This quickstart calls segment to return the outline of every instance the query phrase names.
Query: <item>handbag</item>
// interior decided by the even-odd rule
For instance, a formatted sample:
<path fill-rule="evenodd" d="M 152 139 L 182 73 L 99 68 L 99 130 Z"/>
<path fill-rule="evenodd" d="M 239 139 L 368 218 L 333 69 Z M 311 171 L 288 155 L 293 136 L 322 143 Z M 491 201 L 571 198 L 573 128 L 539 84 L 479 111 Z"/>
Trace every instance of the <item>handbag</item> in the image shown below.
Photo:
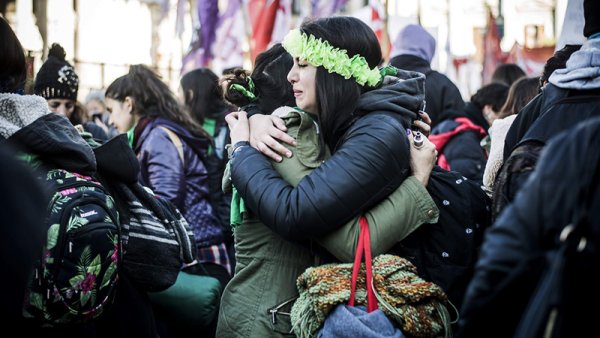
<path fill-rule="evenodd" d="M 416 268 L 410 261 L 398 256 L 384 254 L 371 259 L 370 240 L 367 220 L 362 216 L 360 222 L 361 229 L 354 264 L 328 264 L 309 268 L 297 278 L 299 296 L 293 306 L 290 314 L 293 332 L 300 338 L 314 337 L 319 333 L 322 337 L 347 335 L 354 337 L 359 336 L 359 331 L 367 337 L 367 332 L 379 334 L 372 337 L 384 337 L 380 334 L 385 331 L 392 337 L 397 333 L 420 337 L 439 337 L 450 332 L 450 319 L 445 306 L 447 299 L 446 295 L 438 285 L 424 280 L 416 273 Z M 337 316 L 344 316 L 337 322 L 343 325 L 339 330 L 334 328 Z M 365 265 L 360 264 L 362 253 L 366 249 Z M 366 305 L 365 309 L 354 304 Z M 403 332 L 392 331 L 397 327 Z M 357 326 L 350 327 L 351 322 Z"/>
<path fill-rule="evenodd" d="M 335 309 L 326 319 L 322 328 L 317 335 L 318 338 L 354 337 L 375 338 L 381 337 L 400 338 L 406 337 L 401 332 L 378 307 L 373 287 L 372 265 L 369 228 L 366 218 L 364 216 L 360 218 L 360 232 L 352 271 L 351 292 L 348 304 L 340 304 Z M 366 270 L 366 278 L 365 282 L 367 295 L 367 307 L 361 306 L 355 306 L 355 297 L 359 270 L 364 251 Z"/>

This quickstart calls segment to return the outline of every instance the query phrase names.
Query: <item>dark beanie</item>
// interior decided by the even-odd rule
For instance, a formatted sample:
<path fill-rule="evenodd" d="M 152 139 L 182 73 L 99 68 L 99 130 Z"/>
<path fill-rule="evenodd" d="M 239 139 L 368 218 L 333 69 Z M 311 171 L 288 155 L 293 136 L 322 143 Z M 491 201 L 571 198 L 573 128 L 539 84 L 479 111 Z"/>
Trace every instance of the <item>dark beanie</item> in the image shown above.
<path fill-rule="evenodd" d="M 586 38 L 596 33 L 600 33 L 600 0 L 584 0 L 584 16 L 585 18 L 584 35 Z"/>
<path fill-rule="evenodd" d="M 66 54 L 63 48 L 58 44 L 54 43 L 50 48 L 48 58 L 41 67 L 36 77 L 34 89 L 34 94 L 44 97 L 46 99 L 67 99 L 76 100 L 77 98 L 79 80 L 72 65 L 68 63 L 65 59 Z"/>

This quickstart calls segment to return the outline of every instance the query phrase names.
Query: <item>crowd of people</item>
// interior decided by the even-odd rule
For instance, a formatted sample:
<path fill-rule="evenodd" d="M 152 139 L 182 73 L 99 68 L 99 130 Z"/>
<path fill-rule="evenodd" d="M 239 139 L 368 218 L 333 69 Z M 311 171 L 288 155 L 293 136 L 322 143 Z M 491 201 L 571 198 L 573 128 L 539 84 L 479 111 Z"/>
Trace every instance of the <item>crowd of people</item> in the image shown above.
<path fill-rule="evenodd" d="M 361 229 L 367 220 L 372 257 L 398 263 L 387 268 L 387 275 L 374 268 L 373 288 L 402 284 L 397 294 L 379 291 L 376 299 L 383 314 L 374 324 L 365 318 L 359 326 L 347 324 L 348 336 L 385 337 L 381 317 L 392 323 L 389 337 L 542 337 L 582 336 L 594 329 L 594 311 L 585 311 L 578 300 L 597 300 L 595 269 L 599 259 L 600 219 L 594 211 L 600 204 L 600 1 L 584 0 L 586 43 L 564 47 L 548 60 L 542 74 L 527 75 L 515 64 L 504 64 L 466 103 L 451 79 L 431 68 L 436 41 L 421 25 L 408 25 L 396 36 L 388 65 L 382 65 L 382 52 L 374 31 L 356 18 L 339 16 L 306 21 L 257 57 L 251 70 L 236 68 L 219 77 L 206 67 L 182 75 L 178 94 L 173 92 L 149 66 L 135 65 L 104 89 L 93 90 L 79 103 L 79 77 L 60 44 L 53 44 L 35 79 L 32 93 L 25 93 L 26 67 L 22 45 L 8 23 L 0 17 L 0 184 L 8 198 L 0 204 L 3 234 L 1 259 L 11 277 L 1 280 L 10 297 L 2 299 L 1 314 L 7 326 L 32 335 L 71 337 L 334 337 L 330 328 L 335 307 L 353 302 L 349 284 L 329 281 L 333 274 L 317 275 L 313 267 L 336 267 L 355 262 L 355 253 L 363 248 Z M 194 260 L 174 267 L 182 272 L 167 288 L 155 289 L 142 284 L 122 266 L 135 248 L 126 246 L 133 227 L 147 226 L 128 217 L 133 214 L 155 215 L 173 237 L 152 239 L 178 245 L 180 254 L 191 244 Z M 99 254 L 92 262 L 98 243 L 88 243 L 77 266 L 47 275 L 77 244 L 95 237 L 80 230 L 100 209 L 89 210 L 90 194 L 71 205 L 66 198 L 85 183 L 115 196 L 100 203 L 106 212 L 115 209 L 115 219 L 104 218 L 101 228 L 85 231 L 106 231 L 112 221 L 119 223 L 119 239 L 105 261 L 118 263 L 115 291 L 106 299 L 97 299 L 96 287 L 112 285 Z M 118 195 L 111 187 L 142 185 L 169 211 L 163 215 L 139 201 Z M 46 296 L 32 293 L 31 284 L 41 272 L 51 284 L 77 269 L 84 277 L 70 277 L 68 289 L 48 288 Z M 76 322 L 54 316 L 58 308 L 77 297 L 82 308 L 68 307 L 70 315 L 80 313 L 86 304 L 100 304 Z M 202 281 L 189 276 L 212 278 L 219 300 L 212 309 L 197 298 L 210 299 Z M 64 182 L 51 173 L 58 168 L 80 182 L 53 191 Z M 70 206 L 71 217 L 49 222 L 49 214 Z M 299 295 L 302 283 L 321 286 L 317 292 Z M 42 311 L 38 319 L 23 307 L 24 302 Z M 176 226 L 183 226 L 194 242 L 187 244 Z M 370 291 L 364 290 L 355 299 L 363 303 Z M 68 253 L 54 258 L 55 247 Z M 428 295 L 417 301 L 408 294 Z M 105 175 L 108 166 L 115 174 Z"/>

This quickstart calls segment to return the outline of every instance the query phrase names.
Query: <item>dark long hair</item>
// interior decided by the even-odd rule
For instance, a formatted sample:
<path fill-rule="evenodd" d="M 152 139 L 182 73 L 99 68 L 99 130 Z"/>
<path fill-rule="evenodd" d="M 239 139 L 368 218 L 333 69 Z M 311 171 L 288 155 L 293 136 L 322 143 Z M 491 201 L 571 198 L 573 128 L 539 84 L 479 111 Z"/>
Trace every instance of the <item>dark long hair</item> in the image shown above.
<path fill-rule="evenodd" d="M 503 118 L 517 113 L 533 99 L 538 93 L 539 78 L 533 78 L 523 77 L 515 82 L 511 85 L 505 102 L 501 110 L 498 115 L 498 118 Z"/>
<path fill-rule="evenodd" d="M 133 112 L 141 117 L 161 117 L 170 120 L 179 124 L 198 136 L 210 137 L 198 123 L 194 121 L 191 117 L 178 103 L 173 93 L 154 71 L 144 65 L 132 65 L 129 70 L 129 73 L 118 78 L 110 84 L 105 93 L 105 97 L 123 102 L 127 96 L 133 98 Z"/>
<path fill-rule="evenodd" d="M 322 128 L 324 140 L 332 151 L 350 123 L 356 108 L 358 100 L 361 94 L 370 89 L 360 85 L 352 78 L 347 80 L 335 73 L 331 73 L 323 67 L 318 67 L 316 75 L 316 91 L 319 122 Z M 301 26 L 300 30 L 317 38 L 328 41 L 331 46 L 346 50 L 349 57 L 359 54 L 365 58 L 370 68 L 377 67 L 382 59 L 382 55 L 379 43 L 373 30 L 360 20 L 352 17 L 337 16 L 304 22 Z"/>
<path fill-rule="evenodd" d="M 24 89 L 27 73 L 24 51 L 20 42 L 14 32 L 4 18 L 0 17 L 0 93 L 8 93 L 17 92 Z"/>
<path fill-rule="evenodd" d="M 219 79 L 216 74 L 207 68 L 201 68 L 190 71 L 181 78 L 180 83 L 184 97 L 184 102 L 191 115 L 199 124 L 203 124 L 206 117 L 216 118 L 220 120 L 225 119 L 222 113 L 232 109 L 223 99 L 220 87 L 218 83 Z"/>
<path fill-rule="evenodd" d="M 277 108 L 281 106 L 295 106 L 295 98 L 293 94 L 292 86 L 287 80 L 287 75 L 293 65 L 293 60 L 290 54 L 285 51 L 281 44 L 275 44 L 269 49 L 257 56 L 254 69 L 251 74 L 244 70 L 239 68 L 235 69 L 232 74 L 224 76 L 221 81 L 230 83 L 224 93 L 224 98 L 235 106 L 240 107 L 247 106 L 253 102 L 262 113 L 269 114 Z M 255 88 L 254 93 L 257 98 L 256 102 L 251 100 L 238 91 L 231 87 L 232 84 L 238 84 L 250 91 L 248 77 L 252 78 Z"/>

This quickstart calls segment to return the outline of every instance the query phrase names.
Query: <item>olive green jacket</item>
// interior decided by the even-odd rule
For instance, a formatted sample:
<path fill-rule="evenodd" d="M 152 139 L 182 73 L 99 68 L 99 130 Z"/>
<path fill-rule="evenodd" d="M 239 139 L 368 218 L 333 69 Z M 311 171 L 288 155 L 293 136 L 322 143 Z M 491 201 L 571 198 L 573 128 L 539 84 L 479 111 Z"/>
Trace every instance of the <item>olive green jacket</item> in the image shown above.
<path fill-rule="evenodd" d="M 296 279 L 306 268 L 320 264 L 320 260 L 309 247 L 289 242 L 275 234 L 258 220 L 246 214 L 243 223 L 234 228 L 236 257 L 237 262 L 234 276 L 225 289 L 221 302 L 217 332 L 217 337 L 292 337 L 289 313 L 294 300 L 297 296 Z M 424 187 L 413 177 L 408 177 L 396 191 L 365 215 L 370 223 L 371 243 L 373 255 L 384 253 L 423 223 L 436 223 L 438 218 L 438 209 Z M 293 150 L 294 156 L 279 163 L 273 162 L 274 166 L 284 179 L 294 186 L 306 175 L 323 162 L 319 157 L 319 142 L 318 127 L 309 114 L 287 107 L 281 107 L 273 113 L 283 118 L 288 128 L 288 133 L 297 140 L 297 145 Z M 342 261 L 349 262 L 353 260 L 359 229 L 358 218 L 327 236 L 315 241 Z M 228 177 L 224 177 L 224 182 L 228 182 Z M 325 158 L 330 155 L 326 151 Z"/>

